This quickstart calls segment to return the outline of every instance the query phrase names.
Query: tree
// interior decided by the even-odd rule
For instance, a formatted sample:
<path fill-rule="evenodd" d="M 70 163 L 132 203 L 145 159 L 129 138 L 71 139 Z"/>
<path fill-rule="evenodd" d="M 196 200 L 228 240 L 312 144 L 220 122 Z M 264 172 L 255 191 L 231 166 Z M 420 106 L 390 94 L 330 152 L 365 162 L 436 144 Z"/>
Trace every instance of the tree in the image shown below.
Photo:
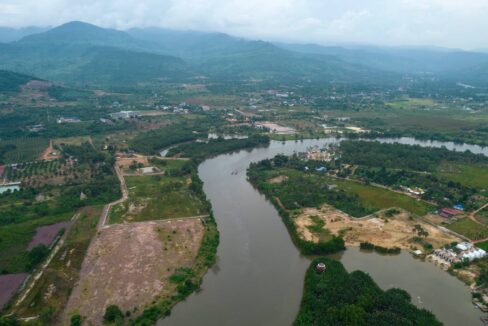
<path fill-rule="evenodd" d="M 124 318 L 124 314 L 123 313 L 117 305 L 109 305 L 106 309 L 103 319 L 108 322 L 114 322 L 116 321 Z"/>
<path fill-rule="evenodd" d="M 72 315 L 70 319 L 70 326 L 81 326 L 83 319 L 81 315 L 79 314 L 74 314 L 76 315 Z"/>
<path fill-rule="evenodd" d="M 49 250 L 45 245 L 41 244 L 39 244 L 31 250 L 28 254 L 28 269 L 30 270 L 32 269 L 37 265 L 49 254 Z"/>

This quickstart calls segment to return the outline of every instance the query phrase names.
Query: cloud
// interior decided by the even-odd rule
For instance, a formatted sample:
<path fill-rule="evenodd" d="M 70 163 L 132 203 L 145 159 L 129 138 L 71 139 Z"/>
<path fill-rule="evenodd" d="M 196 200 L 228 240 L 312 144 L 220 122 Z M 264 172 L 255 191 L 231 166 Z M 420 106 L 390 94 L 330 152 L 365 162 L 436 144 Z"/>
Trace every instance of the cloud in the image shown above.
<path fill-rule="evenodd" d="M 103 26 L 124 29 L 134 27 L 157 26 L 178 29 L 190 29 L 225 32 L 244 37 L 324 43 L 331 42 L 354 42 L 393 45 L 434 45 L 469 48 L 488 47 L 488 37 L 484 31 L 488 30 L 488 0 L 482 0 L 282 0 L 146 0 L 142 1 L 124 0 L 85 0 L 81 1 L 61 0 L 0 0 L 0 21 L 2 25 L 18 27 L 32 25 L 56 25 L 73 20 L 82 20 Z"/>

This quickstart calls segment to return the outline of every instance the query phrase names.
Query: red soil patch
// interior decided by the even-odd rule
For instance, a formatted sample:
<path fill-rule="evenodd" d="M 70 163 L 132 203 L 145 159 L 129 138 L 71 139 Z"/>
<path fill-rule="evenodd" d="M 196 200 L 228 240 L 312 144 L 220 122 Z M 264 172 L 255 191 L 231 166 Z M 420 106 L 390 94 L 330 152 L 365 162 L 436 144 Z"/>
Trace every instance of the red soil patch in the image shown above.
<path fill-rule="evenodd" d="M 60 222 L 55 224 L 43 226 L 36 229 L 36 233 L 31 241 L 28 246 L 28 250 L 30 250 L 36 246 L 40 244 L 45 244 L 43 245 L 49 246 L 55 238 L 61 229 L 68 229 L 72 222 L 70 220 L 65 222 Z"/>
<path fill-rule="evenodd" d="M 17 288 L 22 284 L 28 275 L 27 273 L 17 273 L 19 274 L 14 274 L 0 275 L 0 309 L 9 301 L 16 292 Z"/>

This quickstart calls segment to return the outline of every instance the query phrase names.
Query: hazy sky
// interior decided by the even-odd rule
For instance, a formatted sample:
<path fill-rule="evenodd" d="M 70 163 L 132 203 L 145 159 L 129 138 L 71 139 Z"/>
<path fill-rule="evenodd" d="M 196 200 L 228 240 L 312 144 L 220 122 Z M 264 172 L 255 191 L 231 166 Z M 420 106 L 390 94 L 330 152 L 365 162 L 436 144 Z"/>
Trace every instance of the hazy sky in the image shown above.
<path fill-rule="evenodd" d="M 33 25 L 43 26 L 56 25 L 73 20 L 80 20 L 108 27 L 123 29 L 132 27 L 157 26 L 178 29 L 188 29 L 224 32 L 244 37 L 265 39 L 322 43 L 333 42 L 347 42 L 398 45 L 432 45 L 465 48 L 488 48 L 488 0 L 0 0 L 0 25 L 4 26 L 19 27 Z"/>

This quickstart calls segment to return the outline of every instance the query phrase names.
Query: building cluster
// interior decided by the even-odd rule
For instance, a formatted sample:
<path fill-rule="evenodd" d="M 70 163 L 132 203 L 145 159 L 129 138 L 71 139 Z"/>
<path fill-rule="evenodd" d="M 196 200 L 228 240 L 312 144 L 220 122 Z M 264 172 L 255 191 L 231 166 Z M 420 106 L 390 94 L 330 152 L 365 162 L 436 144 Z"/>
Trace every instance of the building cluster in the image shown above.
<path fill-rule="evenodd" d="M 126 119 L 137 118 L 141 116 L 140 112 L 138 111 L 118 111 L 120 112 L 111 113 L 110 116 L 113 119 Z"/>
<path fill-rule="evenodd" d="M 476 259 L 480 259 L 486 257 L 486 252 L 482 249 L 476 247 L 471 243 L 467 242 L 463 242 L 458 244 L 453 248 L 436 249 L 433 254 L 447 263 L 452 264 L 460 263 L 466 260 L 470 262 Z"/>
<path fill-rule="evenodd" d="M 307 160 L 321 161 L 329 162 L 335 157 L 334 153 L 332 153 L 324 149 L 320 150 L 311 150 L 306 152 L 305 156 Z"/>

